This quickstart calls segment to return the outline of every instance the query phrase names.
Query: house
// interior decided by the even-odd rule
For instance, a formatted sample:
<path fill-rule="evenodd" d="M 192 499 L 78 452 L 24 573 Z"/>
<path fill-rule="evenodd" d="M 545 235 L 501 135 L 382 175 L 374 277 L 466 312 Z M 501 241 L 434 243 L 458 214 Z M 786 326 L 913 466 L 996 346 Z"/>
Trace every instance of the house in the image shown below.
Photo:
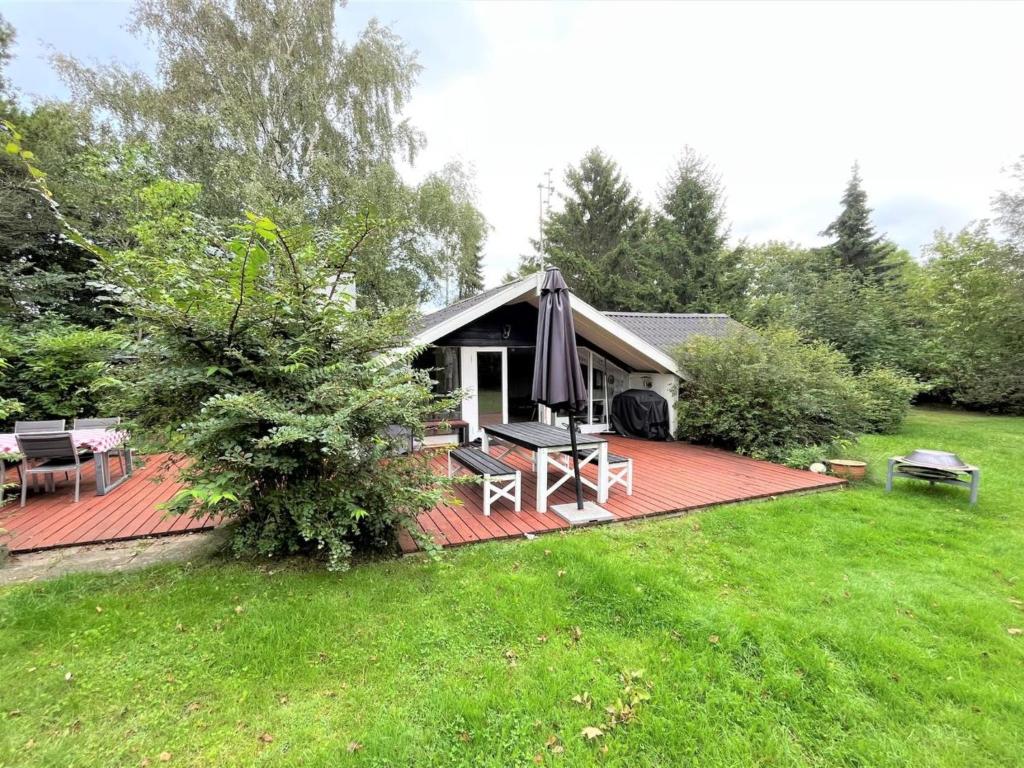
<path fill-rule="evenodd" d="M 428 347 L 415 361 L 416 367 L 432 370 L 439 394 L 462 388 L 467 392 L 457 416 L 468 423 L 468 439 L 479 438 L 481 424 L 539 420 L 551 422 L 552 413 L 531 401 L 538 304 L 543 273 L 537 273 L 452 304 L 423 317 L 413 343 Z M 673 433 L 680 381 L 688 376 L 673 359 L 671 350 L 695 335 L 723 336 L 742 326 L 723 314 L 700 314 L 602 312 L 576 296 L 570 294 L 581 364 L 591 400 L 580 428 L 588 433 L 608 430 L 611 402 L 615 395 L 630 388 L 651 388 L 669 401 Z"/>

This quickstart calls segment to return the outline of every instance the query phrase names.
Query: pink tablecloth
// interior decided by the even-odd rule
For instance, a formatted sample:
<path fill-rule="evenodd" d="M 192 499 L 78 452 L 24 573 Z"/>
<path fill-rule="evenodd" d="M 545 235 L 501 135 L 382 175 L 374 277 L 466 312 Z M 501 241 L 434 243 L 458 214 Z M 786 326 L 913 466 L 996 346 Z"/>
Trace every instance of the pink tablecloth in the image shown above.
<path fill-rule="evenodd" d="M 108 452 L 128 439 L 128 434 L 125 430 L 105 429 L 98 428 L 96 429 L 71 430 L 72 438 L 76 447 L 90 450 L 96 453 Z M 0 433 L 0 454 L 18 454 L 17 442 L 14 433 Z"/>

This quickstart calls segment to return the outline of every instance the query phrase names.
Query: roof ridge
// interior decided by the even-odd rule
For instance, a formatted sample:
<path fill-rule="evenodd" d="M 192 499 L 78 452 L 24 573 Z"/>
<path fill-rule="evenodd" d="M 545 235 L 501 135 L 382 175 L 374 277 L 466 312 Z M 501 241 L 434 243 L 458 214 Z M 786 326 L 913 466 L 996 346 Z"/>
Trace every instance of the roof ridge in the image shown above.
<path fill-rule="evenodd" d="M 467 302 L 478 300 L 483 296 L 494 293 L 500 290 L 524 281 L 533 276 L 532 272 L 531 275 L 496 286 L 492 288 L 486 289 L 475 294 L 455 301 L 449 304 L 443 306 L 423 315 L 425 319 L 437 313 L 451 309 Z"/>
<path fill-rule="evenodd" d="M 619 311 L 605 311 L 602 313 L 610 316 L 621 315 L 635 317 L 731 317 L 725 313 L 681 313 L 659 312 L 641 312 Z"/>

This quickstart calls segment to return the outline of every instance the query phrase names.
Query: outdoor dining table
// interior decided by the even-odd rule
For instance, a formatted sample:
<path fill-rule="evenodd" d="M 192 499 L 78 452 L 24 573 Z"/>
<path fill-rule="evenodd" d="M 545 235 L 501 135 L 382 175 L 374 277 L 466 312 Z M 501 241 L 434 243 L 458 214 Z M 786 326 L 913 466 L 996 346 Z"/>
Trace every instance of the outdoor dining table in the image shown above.
<path fill-rule="evenodd" d="M 560 486 L 574 478 L 571 461 L 568 465 L 558 462 L 558 456 L 572 450 L 570 433 L 565 429 L 537 422 L 523 422 L 519 423 L 481 425 L 481 449 L 489 454 L 490 438 L 496 438 L 508 444 L 508 448 L 496 458 L 501 458 L 519 449 L 524 449 L 532 452 L 537 477 L 536 510 L 544 513 L 547 509 L 547 500 Z M 603 437 L 590 434 L 577 434 L 577 444 L 580 455 L 579 467 L 596 460 L 598 471 L 597 495 L 599 504 L 608 501 L 608 443 Z M 549 466 L 557 469 L 560 475 L 557 480 L 549 485 Z"/>
<path fill-rule="evenodd" d="M 124 462 L 122 476 L 112 481 L 110 474 L 109 453 L 118 451 L 129 438 L 129 433 L 123 430 L 94 428 L 69 431 L 76 449 L 91 451 L 94 455 L 96 471 L 96 493 L 101 496 L 106 494 L 127 480 L 131 475 L 133 470 L 130 450 L 123 450 Z M 15 459 L 20 458 L 15 433 L 0 433 L 0 455 L 6 454 Z M 4 481 L 3 462 L 0 460 L 0 486 Z"/>

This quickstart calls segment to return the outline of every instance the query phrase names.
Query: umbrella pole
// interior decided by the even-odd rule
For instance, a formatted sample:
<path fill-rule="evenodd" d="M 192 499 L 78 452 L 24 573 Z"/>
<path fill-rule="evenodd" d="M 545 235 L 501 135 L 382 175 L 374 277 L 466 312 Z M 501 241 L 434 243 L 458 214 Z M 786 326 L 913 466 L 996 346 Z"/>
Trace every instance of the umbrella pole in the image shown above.
<path fill-rule="evenodd" d="M 572 452 L 576 495 L 577 508 L 581 511 L 584 507 L 582 495 L 582 490 L 579 465 L 575 419 L 571 411 L 569 414 L 569 428 Z"/>

